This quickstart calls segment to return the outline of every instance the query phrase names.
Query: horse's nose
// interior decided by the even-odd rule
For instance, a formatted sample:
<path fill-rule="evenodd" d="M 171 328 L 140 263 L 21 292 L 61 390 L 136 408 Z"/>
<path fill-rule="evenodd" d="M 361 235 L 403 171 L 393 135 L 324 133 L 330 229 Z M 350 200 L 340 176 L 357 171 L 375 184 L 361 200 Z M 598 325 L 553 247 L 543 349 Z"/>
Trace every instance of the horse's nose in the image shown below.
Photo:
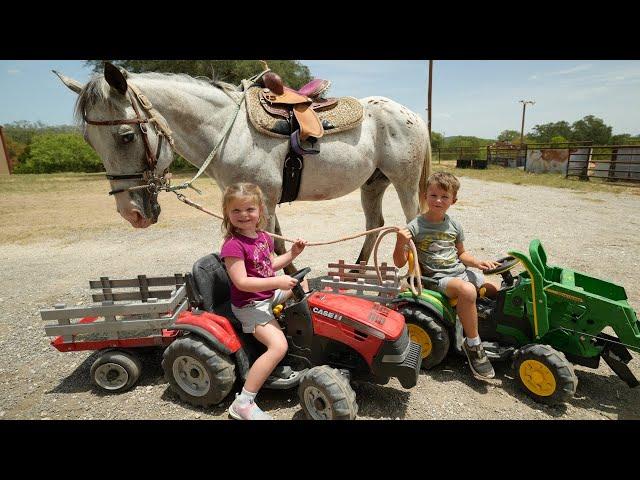
<path fill-rule="evenodd" d="M 139 210 L 135 209 L 130 211 L 129 215 L 126 218 L 134 228 L 145 228 L 154 223 L 147 218 L 139 211 Z"/>

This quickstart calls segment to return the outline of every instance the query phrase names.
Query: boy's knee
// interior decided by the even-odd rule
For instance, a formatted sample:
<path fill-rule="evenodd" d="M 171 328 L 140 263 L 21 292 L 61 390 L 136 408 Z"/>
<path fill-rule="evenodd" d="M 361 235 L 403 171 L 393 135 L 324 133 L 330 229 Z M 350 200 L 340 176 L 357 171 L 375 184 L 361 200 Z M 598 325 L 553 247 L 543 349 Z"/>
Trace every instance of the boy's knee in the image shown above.
<path fill-rule="evenodd" d="M 469 282 L 465 282 L 461 289 L 459 297 L 459 300 L 475 302 L 477 295 L 477 291 L 475 285 Z"/>

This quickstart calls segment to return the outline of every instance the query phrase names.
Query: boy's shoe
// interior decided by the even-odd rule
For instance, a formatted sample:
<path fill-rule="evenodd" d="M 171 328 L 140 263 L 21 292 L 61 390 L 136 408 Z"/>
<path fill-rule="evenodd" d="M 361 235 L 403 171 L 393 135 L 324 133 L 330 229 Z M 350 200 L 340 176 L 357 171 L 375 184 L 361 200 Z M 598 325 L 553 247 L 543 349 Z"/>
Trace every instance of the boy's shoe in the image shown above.
<path fill-rule="evenodd" d="M 229 415 L 236 420 L 274 420 L 271 416 L 261 410 L 253 400 L 248 402 L 242 403 L 238 402 L 237 397 L 229 408 Z"/>
<path fill-rule="evenodd" d="M 468 345 L 466 339 L 462 343 L 462 348 L 468 358 L 470 367 L 474 374 L 479 377 L 489 379 L 494 378 L 495 372 L 481 344 L 472 347 Z"/>

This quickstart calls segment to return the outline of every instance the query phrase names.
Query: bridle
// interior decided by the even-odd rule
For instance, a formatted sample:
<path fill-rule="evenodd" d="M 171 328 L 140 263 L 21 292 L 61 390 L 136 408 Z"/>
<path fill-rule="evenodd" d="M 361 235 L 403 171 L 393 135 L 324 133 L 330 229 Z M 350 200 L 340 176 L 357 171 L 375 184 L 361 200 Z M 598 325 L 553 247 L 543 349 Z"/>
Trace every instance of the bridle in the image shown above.
<path fill-rule="evenodd" d="M 82 112 L 84 121 L 88 124 L 102 126 L 127 125 L 138 125 L 142 134 L 146 156 L 146 162 L 145 169 L 141 172 L 130 174 L 106 174 L 106 178 L 110 180 L 121 180 L 136 179 L 143 180 L 146 184 L 134 187 L 115 189 L 108 192 L 110 196 L 122 192 L 145 189 L 151 193 L 157 195 L 158 191 L 169 187 L 168 168 L 164 170 L 160 176 L 156 176 L 155 171 L 162 147 L 164 138 L 168 141 L 169 145 L 173 150 L 174 142 L 171 131 L 163 117 L 154 109 L 152 104 L 142 92 L 135 86 L 128 84 L 126 93 L 136 114 L 136 118 L 102 121 L 97 121 L 88 119 L 85 111 Z M 153 124 L 158 138 L 157 148 L 154 153 L 151 147 L 148 136 L 147 124 Z M 144 118 L 141 114 L 137 102 L 147 114 Z"/>

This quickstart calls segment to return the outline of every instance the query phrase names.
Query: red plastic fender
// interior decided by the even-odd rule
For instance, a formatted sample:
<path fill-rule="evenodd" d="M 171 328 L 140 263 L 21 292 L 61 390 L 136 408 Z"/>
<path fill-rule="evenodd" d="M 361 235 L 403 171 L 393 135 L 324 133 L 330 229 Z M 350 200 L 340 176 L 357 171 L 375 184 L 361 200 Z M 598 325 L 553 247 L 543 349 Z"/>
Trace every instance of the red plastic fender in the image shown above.
<path fill-rule="evenodd" d="M 239 350 L 241 346 L 240 340 L 238 336 L 230 322 L 227 318 L 208 312 L 195 314 L 190 311 L 180 313 L 175 325 L 189 325 L 198 327 L 208 332 L 229 349 L 233 353 Z"/>

